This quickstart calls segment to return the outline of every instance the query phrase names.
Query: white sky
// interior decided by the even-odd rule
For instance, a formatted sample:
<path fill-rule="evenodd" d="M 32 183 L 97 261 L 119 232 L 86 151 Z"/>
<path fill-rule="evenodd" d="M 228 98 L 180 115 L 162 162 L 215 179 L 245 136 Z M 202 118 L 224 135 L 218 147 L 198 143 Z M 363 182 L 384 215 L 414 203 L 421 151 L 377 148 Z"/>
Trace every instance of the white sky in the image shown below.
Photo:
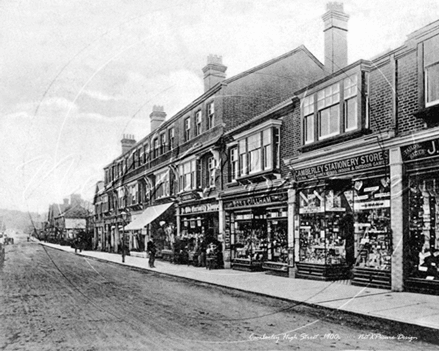
<path fill-rule="evenodd" d="M 169 117 L 192 101 L 203 92 L 202 68 L 209 54 L 221 54 L 229 77 L 304 44 L 317 58 L 323 61 L 323 23 L 321 18 L 328 0 L 161 0 L 3 0 L 0 4 L 0 40 L 1 44 L 0 67 L 0 208 L 45 212 L 51 202 L 60 202 L 71 193 L 80 193 L 86 199 L 91 200 L 96 182 L 103 178 L 103 167 L 120 154 L 122 134 L 133 134 L 138 141 L 149 132 L 148 116 L 154 105 L 163 105 Z M 348 38 L 349 64 L 361 58 L 369 59 L 384 51 L 401 45 L 408 34 L 438 19 L 438 0 L 346 0 L 343 8 L 350 17 Z"/>

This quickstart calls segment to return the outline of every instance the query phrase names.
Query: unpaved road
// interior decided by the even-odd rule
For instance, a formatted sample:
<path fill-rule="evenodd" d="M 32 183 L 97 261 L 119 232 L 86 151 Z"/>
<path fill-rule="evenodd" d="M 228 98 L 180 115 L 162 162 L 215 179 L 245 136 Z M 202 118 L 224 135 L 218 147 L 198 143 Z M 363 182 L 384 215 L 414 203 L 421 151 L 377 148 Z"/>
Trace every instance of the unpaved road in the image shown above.
<path fill-rule="evenodd" d="M 24 239 L 6 247 L 6 259 L 0 267 L 0 350 L 203 350 L 431 350 L 437 350 L 438 346 L 418 341 L 384 339 L 387 335 L 377 334 L 375 340 L 372 331 L 353 327 L 348 320 L 333 322 L 319 318 L 319 312 L 304 306 L 296 306 L 292 303 L 192 282 L 147 271 L 134 270 L 117 265 L 91 259 L 46 247 L 34 242 L 29 243 Z"/>

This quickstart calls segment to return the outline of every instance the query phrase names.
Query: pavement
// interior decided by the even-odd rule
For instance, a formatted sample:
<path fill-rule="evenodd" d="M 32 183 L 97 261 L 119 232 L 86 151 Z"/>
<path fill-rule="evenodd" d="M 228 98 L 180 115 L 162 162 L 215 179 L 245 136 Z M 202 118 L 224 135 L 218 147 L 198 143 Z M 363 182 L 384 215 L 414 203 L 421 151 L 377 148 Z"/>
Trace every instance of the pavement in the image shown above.
<path fill-rule="evenodd" d="M 387 290 L 365 287 L 359 287 L 340 282 L 329 282 L 281 277 L 267 274 L 263 272 L 245 272 L 228 269 L 210 270 L 200 267 L 173 264 L 164 261 L 156 260 L 156 268 L 148 268 L 148 259 L 140 257 L 127 256 L 122 264 L 121 255 L 97 251 L 82 251 L 79 255 L 115 263 L 135 268 L 149 270 L 160 273 L 233 289 L 272 297 L 321 308 L 328 311 L 333 311 L 363 318 L 373 319 L 379 321 L 388 322 L 432 332 L 438 335 L 439 325 L 439 297 L 430 295 L 404 292 L 394 292 Z M 40 244 L 65 251 L 74 253 L 74 249 L 66 246 L 40 242 Z"/>

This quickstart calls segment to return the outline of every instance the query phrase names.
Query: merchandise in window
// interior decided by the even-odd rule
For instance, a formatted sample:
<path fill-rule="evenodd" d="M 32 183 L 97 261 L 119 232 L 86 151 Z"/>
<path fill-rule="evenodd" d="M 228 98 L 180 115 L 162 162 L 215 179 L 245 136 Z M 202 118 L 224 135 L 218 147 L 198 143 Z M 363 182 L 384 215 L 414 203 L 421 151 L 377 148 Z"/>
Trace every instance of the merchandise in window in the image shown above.
<path fill-rule="evenodd" d="M 363 179 L 354 182 L 354 218 L 356 267 L 363 268 L 367 268 L 388 271 L 391 269 L 392 242 L 391 229 L 390 200 L 390 179 L 386 177 L 381 178 Z"/>
<path fill-rule="evenodd" d="M 268 260 L 274 262 L 284 263 L 288 263 L 288 252 L 287 229 L 287 209 L 283 208 L 284 209 L 274 209 L 268 210 L 268 223 L 267 227 L 268 237 Z"/>
<path fill-rule="evenodd" d="M 241 258 L 250 259 L 263 262 L 267 257 L 267 223 L 265 215 L 260 215 L 249 213 L 244 214 L 236 214 L 233 231 L 235 248 L 237 258 Z"/>
<path fill-rule="evenodd" d="M 409 253 L 409 276 L 429 280 L 439 280 L 439 193 L 438 176 L 431 174 L 431 176 L 418 176 L 410 178 L 409 189 L 409 239 L 408 243 Z"/>
<path fill-rule="evenodd" d="M 300 253 L 299 262 L 316 264 L 335 265 L 350 263 L 352 259 L 352 227 L 353 223 L 352 208 L 352 190 L 338 187 L 336 190 L 319 187 L 306 189 L 299 192 L 300 202 L 300 245 L 299 249 Z"/>

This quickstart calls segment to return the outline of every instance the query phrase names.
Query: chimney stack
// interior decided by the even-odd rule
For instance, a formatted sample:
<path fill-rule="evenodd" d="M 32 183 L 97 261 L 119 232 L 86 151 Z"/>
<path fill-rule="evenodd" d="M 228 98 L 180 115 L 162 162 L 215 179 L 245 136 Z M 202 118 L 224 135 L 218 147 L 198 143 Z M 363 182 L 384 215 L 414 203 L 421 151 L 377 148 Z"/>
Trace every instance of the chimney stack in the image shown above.
<path fill-rule="evenodd" d="M 324 24 L 325 60 L 325 70 L 330 74 L 346 66 L 348 61 L 347 46 L 347 40 L 348 22 L 349 16 L 344 12 L 342 3 L 334 2 L 329 2 L 327 5 L 327 12 L 322 17 Z"/>
<path fill-rule="evenodd" d="M 222 64 L 222 56 L 212 55 L 207 56 L 207 64 L 202 70 L 204 74 L 204 91 L 206 92 L 216 84 L 222 81 L 226 78 L 226 73 L 227 67 Z"/>
<path fill-rule="evenodd" d="M 121 141 L 122 150 L 122 154 L 124 154 L 133 147 L 134 144 L 136 144 L 136 140 L 134 139 L 134 135 L 129 134 L 125 134 L 124 133 L 123 138 Z"/>
<path fill-rule="evenodd" d="M 162 106 L 158 106 L 154 105 L 152 113 L 150 115 L 150 132 L 154 132 L 165 120 L 166 116 L 166 114 L 164 111 L 164 107 Z"/>

